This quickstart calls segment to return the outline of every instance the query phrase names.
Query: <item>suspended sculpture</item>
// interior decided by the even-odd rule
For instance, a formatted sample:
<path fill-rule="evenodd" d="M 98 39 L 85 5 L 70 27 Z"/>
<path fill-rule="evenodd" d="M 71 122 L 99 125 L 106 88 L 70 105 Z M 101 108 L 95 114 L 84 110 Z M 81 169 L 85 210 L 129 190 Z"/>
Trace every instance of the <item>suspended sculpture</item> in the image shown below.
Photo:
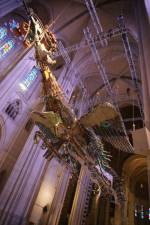
<path fill-rule="evenodd" d="M 107 103 L 95 106 L 91 111 L 79 119 L 77 120 L 74 114 L 65 101 L 63 94 L 54 76 L 51 71 L 51 67 L 55 62 L 53 55 L 57 49 L 57 42 L 55 36 L 49 31 L 47 27 L 45 28 L 40 20 L 34 12 L 31 10 L 29 11 L 30 21 L 24 31 L 26 32 L 25 37 L 25 44 L 29 46 L 34 44 L 35 50 L 35 56 L 36 62 L 41 71 L 42 77 L 45 108 L 43 112 L 34 111 L 31 116 L 40 130 L 35 133 L 34 140 L 37 144 L 41 138 L 43 140 L 42 147 L 45 151 L 44 157 L 48 159 L 54 156 L 65 163 L 76 173 L 78 169 L 78 164 L 86 164 L 90 171 L 94 182 L 100 185 L 102 189 L 109 193 L 113 193 L 112 185 L 110 179 L 107 177 L 106 172 L 109 167 L 109 162 L 111 157 L 105 149 L 100 136 L 95 133 L 94 127 L 105 121 L 117 118 L 118 114 L 115 108 L 111 104 Z"/>

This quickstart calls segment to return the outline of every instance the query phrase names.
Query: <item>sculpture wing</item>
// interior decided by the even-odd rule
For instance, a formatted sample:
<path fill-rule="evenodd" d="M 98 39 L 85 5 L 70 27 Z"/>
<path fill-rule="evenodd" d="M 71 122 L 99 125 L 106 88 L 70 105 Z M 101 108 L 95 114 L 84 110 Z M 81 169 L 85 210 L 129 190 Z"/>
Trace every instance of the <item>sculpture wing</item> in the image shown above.
<path fill-rule="evenodd" d="M 102 122 L 108 120 L 116 118 L 118 115 L 118 114 L 114 106 L 109 103 L 103 103 L 105 104 L 100 104 L 96 106 L 91 110 L 93 111 L 91 111 L 80 118 L 80 123 L 86 127 L 92 127 L 96 125 L 98 125 Z"/>

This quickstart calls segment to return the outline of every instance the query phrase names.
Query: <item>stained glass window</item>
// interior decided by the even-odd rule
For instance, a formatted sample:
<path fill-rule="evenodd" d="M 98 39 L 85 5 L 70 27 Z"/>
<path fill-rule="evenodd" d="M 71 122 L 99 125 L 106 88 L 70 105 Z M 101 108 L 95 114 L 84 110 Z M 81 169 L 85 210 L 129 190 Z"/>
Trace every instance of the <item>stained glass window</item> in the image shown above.
<path fill-rule="evenodd" d="M 4 40 L 7 35 L 7 28 L 3 27 L 0 27 L 0 41 Z"/>
<path fill-rule="evenodd" d="M 14 48 L 15 44 L 16 43 L 12 40 L 10 40 L 6 41 L 1 47 L 0 45 L 0 60 L 1 60 Z"/>
<path fill-rule="evenodd" d="M 23 43 L 23 36 L 21 28 L 22 24 L 25 21 L 21 17 L 12 13 L 11 14 L 4 17 L 0 20 L 0 72 L 1 80 L 0 78 L 1 82 L 3 79 L 13 67 L 17 62 L 18 58 L 19 58 L 23 55 L 25 48 L 24 44 Z"/>
<path fill-rule="evenodd" d="M 139 221 L 142 220 L 146 220 L 144 221 L 149 220 L 150 222 L 150 208 L 147 208 L 147 209 L 143 206 L 145 205 L 139 205 L 141 206 L 136 206 L 134 212 L 135 219 Z"/>
<path fill-rule="evenodd" d="M 7 23 L 5 23 L 4 26 L 0 27 L 0 60 L 2 60 L 7 54 L 8 56 L 8 54 L 13 48 L 15 44 L 15 43 L 12 39 L 8 38 L 8 32 Z"/>
<path fill-rule="evenodd" d="M 19 84 L 20 87 L 23 92 L 26 92 L 29 88 L 34 82 L 38 76 L 39 70 L 35 65 L 32 69 L 24 78 Z"/>

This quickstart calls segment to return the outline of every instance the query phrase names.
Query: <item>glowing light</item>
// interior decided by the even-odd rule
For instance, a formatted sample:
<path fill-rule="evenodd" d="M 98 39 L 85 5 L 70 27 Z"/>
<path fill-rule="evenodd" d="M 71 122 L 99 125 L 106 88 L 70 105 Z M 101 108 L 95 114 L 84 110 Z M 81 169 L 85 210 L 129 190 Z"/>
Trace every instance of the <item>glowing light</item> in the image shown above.
<path fill-rule="evenodd" d="M 19 84 L 19 85 L 22 90 L 25 91 L 27 90 L 27 87 L 22 83 Z"/>
<path fill-rule="evenodd" d="M 7 29 L 3 27 L 0 27 L 0 41 L 2 41 L 7 35 Z"/>
<path fill-rule="evenodd" d="M 136 218 L 138 216 L 138 212 L 136 208 L 134 212 L 135 216 Z"/>
<path fill-rule="evenodd" d="M 144 219 L 144 208 L 142 204 L 141 207 L 141 219 Z"/>
<path fill-rule="evenodd" d="M 149 216 L 148 217 L 150 221 L 150 207 L 148 211 Z"/>
<path fill-rule="evenodd" d="M 9 40 L 3 44 L 0 48 L 0 60 L 6 56 L 13 48 L 15 44 L 13 40 Z"/>
<path fill-rule="evenodd" d="M 24 80 L 20 83 L 19 84 L 20 87 L 23 92 L 24 90 L 24 92 L 28 90 L 29 88 L 33 83 L 36 79 L 38 75 L 39 70 L 38 69 L 38 68 L 34 66 L 30 72 L 25 76 Z"/>

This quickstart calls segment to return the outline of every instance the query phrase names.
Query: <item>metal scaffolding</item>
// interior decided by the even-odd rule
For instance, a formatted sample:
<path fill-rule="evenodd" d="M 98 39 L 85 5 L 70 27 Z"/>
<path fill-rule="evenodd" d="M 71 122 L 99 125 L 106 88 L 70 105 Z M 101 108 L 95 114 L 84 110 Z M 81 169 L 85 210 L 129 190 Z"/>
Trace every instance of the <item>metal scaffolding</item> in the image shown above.
<path fill-rule="evenodd" d="M 125 28 L 124 28 L 114 27 L 116 28 L 109 29 L 109 30 L 105 32 L 101 32 L 98 37 L 97 33 L 96 35 L 93 35 L 93 40 L 96 45 L 98 45 L 102 46 L 100 41 L 99 36 L 100 36 L 102 41 L 106 40 L 109 41 L 111 39 L 122 35 L 123 34 L 128 32 L 129 31 Z M 78 51 L 79 50 L 83 49 L 88 48 L 88 45 L 86 40 L 85 40 L 81 41 L 81 42 L 65 48 L 65 52 L 69 53 Z M 59 50 L 53 54 L 53 58 L 58 58 L 56 57 L 62 56 L 62 54 L 60 50 Z M 92 42 L 89 43 L 92 44 Z"/>
<path fill-rule="evenodd" d="M 100 21 L 95 8 L 94 4 L 92 0 L 84 0 L 85 3 L 90 15 L 92 21 L 95 29 L 96 31 L 96 33 L 100 42 L 103 47 L 108 45 L 107 39 L 102 39 L 101 34 L 103 31 L 103 29 Z"/>
<path fill-rule="evenodd" d="M 129 39 L 127 33 L 122 33 L 121 35 L 122 39 L 125 52 L 129 67 L 132 80 L 133 84 L 133 85 L 137 91 L 138 100 L 139 110 L 140 108 L 141 117 L 144 118 L 143 107 L 141 97 L 140 89 L 139 87 L 137 74 L 135 65 L 132 52 L 131 49 L 130 42 L 129 44 Z M 119 28 L 124 29 L 126 29 L 124 17 L 122 15 L 118 17 L 118 20 Z"/>
<path fill-rule="evenodd" d="M 67 50 L 64 46 L 62 42 L 60 40 L 58 43 L 59 54 L 60 53 L 64 60 L 67 68 L 71 68 L 71 69 L 74 73 L 74 77 L 79 77 L 75 75 L 77 75 L 77 72 L 75 68 L 73 67 L 71 59 Z M 67 76 L 67 73 L 65 73 L 65 74 L 62 81 L 62 85 L 65 90 L 66 87 L 68 82 L 66 81 L 70 81 L 71 82 L 73 78 L 69 76 L 71 76 L 71 75 L 69 72 Z"/>
<path fill-rule="evenodd" d="M 97 48 L 98 45 L 102 47 L 106 47 L 108 45 L 108 41 L 113 38 L 117 36 L 121 36 L 122 38 L 125 51 L 125 54 L 128 62 L 132 80 L 133 84 L 137 91 L 138 101 L 142 119 L 143 117 L 143 112 L 142 107 L 143 109 L 141 98 L 136 71 L 135 63 L 134 62 L 132 53 L 127 33 L 128 33 L 128 30 L 125 25 L 124 17 L 122 16 L 118 17 L 119 26 L 112 29 L 110 29 L 106 32 L 103 32 L 102 26 L 101 24 L 94 5 L 92 0 L 84 0 L 86 6 L 89 12 L 96 34 L 91 33 L 90 28 L 88 27 L 84 29 L 84 32 L 85 40 L 83 40 L 79 43 L 71 46 L 65 49 L 62 45 L 59 47 L 59 51 L 55 53 L 54 58 L 59 56 L 63 57 L 67 65 L 73 66 L 71 64 L 70 56 L 67 54 L 74 51 L 76 51 L 89 47 L 91 51 L 93 58 L 104 85 L 107 93 L 107 99 L 109 98 L 111 101 L 115 106 L 118 111 L 122 125 L 123 130 L 126 137 L 128 137 L 127 134 L 123 119 L 122 118 L 119 108 L 116 96 L 110 84 L 108 75 L 107 75 L 105 67 L 102 62 L 102 58 L 100 52 Z M 94 97 L 92 101 L 91 98 L 89 103 L 88 101 L 88 108 L 95 104 L 95 99 Z M 82 101 L 83 106 L 85 106 L 86 102 L 87 101 Z M 85 93 L 84 91 L 84 99 L 86 98 Z M 102 96 L 98 96 L 97 98 L 96 96 L 96 102 L 98 97 L 99 98 Z"/>

